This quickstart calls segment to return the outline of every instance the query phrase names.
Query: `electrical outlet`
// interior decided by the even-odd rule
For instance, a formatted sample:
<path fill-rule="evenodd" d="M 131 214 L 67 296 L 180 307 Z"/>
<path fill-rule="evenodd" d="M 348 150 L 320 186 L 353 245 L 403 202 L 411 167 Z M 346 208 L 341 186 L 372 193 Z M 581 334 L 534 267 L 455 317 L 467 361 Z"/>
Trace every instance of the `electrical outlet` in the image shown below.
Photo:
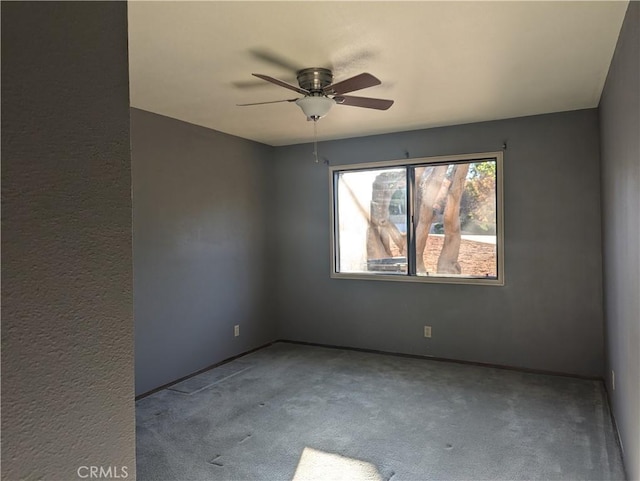
<path fill-rule="evenodd" d="M 424 337 L 427 338 L 431 338 L 432 336 L 431 326 L 424 326 Z"/>
<path fill-rule="evenodd" d="M 235 325 L 234 328 L 234 337 L 238 337 L 240 334 L 240 327 L 239 325 Z"/>
<path fill-rule="evenodd" d="M 615 371 L 613 370 L 611 370 L 611 380 L 612 388 L 615 392 Z"/>

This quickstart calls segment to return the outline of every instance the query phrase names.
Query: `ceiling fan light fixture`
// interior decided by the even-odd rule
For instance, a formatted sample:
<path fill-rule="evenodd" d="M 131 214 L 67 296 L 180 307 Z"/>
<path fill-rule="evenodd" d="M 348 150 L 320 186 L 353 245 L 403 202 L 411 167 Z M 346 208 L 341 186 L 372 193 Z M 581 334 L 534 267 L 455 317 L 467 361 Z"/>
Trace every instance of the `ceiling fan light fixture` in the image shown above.
<path fill-rule="evenodd" d="M 299 99 L 295 102 L 302 110 L 307 117 L 313 120 L 317 120 L 325 116 L 329 111 L 335 102 L 334 100 L 324 96 L 306 96 Z"/>

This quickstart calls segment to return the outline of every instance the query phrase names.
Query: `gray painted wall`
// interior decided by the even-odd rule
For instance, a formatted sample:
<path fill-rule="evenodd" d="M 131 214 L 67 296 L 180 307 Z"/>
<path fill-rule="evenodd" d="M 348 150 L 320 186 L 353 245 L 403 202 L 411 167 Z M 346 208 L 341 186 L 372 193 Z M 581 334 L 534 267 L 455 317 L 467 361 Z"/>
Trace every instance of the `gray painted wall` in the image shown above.
<path fill-rule="evenodd" d="M 132 264 L 127 41 L 127 3 L 113 2 L 2 2 L 2 467 L 2 480 L 34 479 L 77 480 L 77 468 L 84 465 L 113 466 L 121 476 L 126 465 L 129 479 L 135 479 Z"/>
<path fill-rule="evenodd" d="M 274 340 L 275 330 L 269 302 L 270 270 L 268 232 L 273 216 L 271 209 L 272 164 L 273 148 L 243 139 L 140 110 L 131 109 L 132 139 L 135 321 L 136 393 L 140 394 L 205 367 Z M 233 337 L 233 327 L 240 324 L 240 337 Z"/>
<path fill-rule="evenodd" d="M 640 136 L 640 2 L 630 2 L 600 103 L 601 148 L 602 162 L 602 194 L 604 261 L 604 280 L 607 368 L 605 377 L 622 443 L 627 471 L 630 479 L 640 480 Z M 611 370 L 616 371 L 615 391 L 612 385 Z"/>
<path fill-rule="evenodd" d="M 329 279 L 329 183 L 326 165 L 313 163 L 310 144 L 279 148 L 276 152 L 277 211 L 276 294 L 280 338 L 499 364 L 591 376 L 603 375 L 603 332 L 598 119 L 596 110 L 580 111 L 320 143 L 319 151 L 332 165 L 405 158 L 406 151 L 412 158 L 499 150 L 505 140 L 509 143 L 504 162 L 505 208 L 505 287 Z M 427 341 L 422 334 L 423 325 L 433 326 L 433 338 Z"/>

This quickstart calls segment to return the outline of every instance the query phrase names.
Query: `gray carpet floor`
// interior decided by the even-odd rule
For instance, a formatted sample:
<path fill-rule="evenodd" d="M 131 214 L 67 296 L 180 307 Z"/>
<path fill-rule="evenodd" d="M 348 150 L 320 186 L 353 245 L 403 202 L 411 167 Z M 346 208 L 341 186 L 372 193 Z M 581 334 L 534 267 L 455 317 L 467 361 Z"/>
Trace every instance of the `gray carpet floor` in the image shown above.
<path fill-rule="evenodd" d="M 287 481 L 328 480 L 375 481 L 478 480 L 624 480 L 624 473 L 601 382 L 451 363 L 283 343 L 277 343 L 137 401 L 137 479 L 141 481 L 250 480 Z"/>

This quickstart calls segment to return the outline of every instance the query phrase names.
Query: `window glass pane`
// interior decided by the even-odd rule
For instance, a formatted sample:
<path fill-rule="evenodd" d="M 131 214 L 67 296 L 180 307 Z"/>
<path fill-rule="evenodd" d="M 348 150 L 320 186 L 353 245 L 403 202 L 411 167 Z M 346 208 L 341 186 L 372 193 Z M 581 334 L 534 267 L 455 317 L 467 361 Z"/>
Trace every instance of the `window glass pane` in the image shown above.
<path fill-rule="evenodd" d="M 407 206 L 406 167 L 396 168 L 364 170 L 340 172 L 336 174 L 337 202 L 337 246 L 336 259 L 338 272 L 347 273 L 363 273 L 407 274 Z"/>
<path fill-rule="evenodd" d="M 415 167 L 415 214 L 416 274 L 423 276 L 451 276 L 497 278 L 498 270 L 497 259 L 496 160 L 465 163 L 425 165 Z"/>

